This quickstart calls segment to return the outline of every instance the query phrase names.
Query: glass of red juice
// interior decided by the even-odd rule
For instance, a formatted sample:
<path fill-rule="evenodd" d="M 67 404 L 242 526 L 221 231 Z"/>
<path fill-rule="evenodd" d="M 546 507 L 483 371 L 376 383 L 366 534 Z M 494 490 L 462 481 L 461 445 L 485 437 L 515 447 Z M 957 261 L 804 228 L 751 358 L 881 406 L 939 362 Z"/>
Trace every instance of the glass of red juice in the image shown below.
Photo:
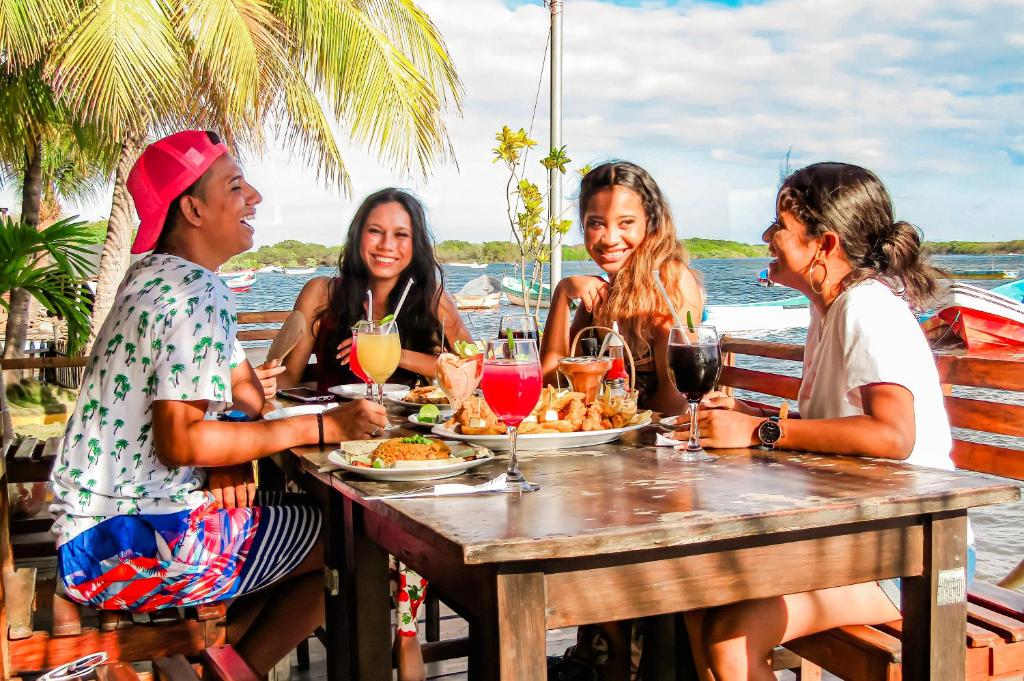
<path fill-rule="evenodd" d="M 516 447 L 518 426 L 534 409 L 539 399 L 542 386 L 542 377 L 536 340 L 509 338 L 502 340 L 487 341 L 484 357 L 481 385 L 486 402 L 499 418 L 506 423 L 510 444 L 510 455 L 508 468 L 506 472 L 506 487 L 513 491 L 528 492 L 538 490 L 538 486 L 527 481 L 519 470 Z"/>
<path fill-rule="evenodd" d="M 352 340 L 349 355 L 349 365 L 352 372 L 366 384 L 366 395 L 367 399 L 373 399 L 372 388 L 373 384 L 373 380 L 366 375 L 359 364 L 356 349 L 358 333 L 362 325 L 368 322 L 364 321 L 361 321 L 351 328 L 352 336 Z"/>

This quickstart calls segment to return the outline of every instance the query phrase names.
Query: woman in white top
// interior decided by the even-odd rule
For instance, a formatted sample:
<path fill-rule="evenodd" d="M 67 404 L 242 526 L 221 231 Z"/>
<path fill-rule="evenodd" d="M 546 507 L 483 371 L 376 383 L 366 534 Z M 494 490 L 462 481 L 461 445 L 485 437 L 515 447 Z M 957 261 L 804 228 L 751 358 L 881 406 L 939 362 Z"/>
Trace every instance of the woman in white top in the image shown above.
<path fill-rule="evenodd" d="M 895 220 L 890 195 L 872 172 L 844 163 L 818 163 L 797 171 L 785 181 L 777 196 L 777 219 L 762 236 L 773 258 L 768 273 L 773 281 L 799 290 L 811 300 L 812 314 L 804 353 L 804 372 L 799 397 L 800 418 L 777 420 L 779 415 L 722 395 L 710 395 L 700 419 L 703 446 L 736 448 L 773 442 L 779 448 L 898 459 L 920 465 L 951 469 L 951 437 L 934 360 L 911 308 L 924 304 L 935 292 L 937 271 L 923 262 L 918 231 L 908 223 Z M 893 583 L 869 583 L 743 602 L 687 616 L 696 655 L 704 659 L 717 681 L 775 679 L 766 661 L 777 644 L 838 626 L 879 623 L 899 618 L 898 591 Z"/>

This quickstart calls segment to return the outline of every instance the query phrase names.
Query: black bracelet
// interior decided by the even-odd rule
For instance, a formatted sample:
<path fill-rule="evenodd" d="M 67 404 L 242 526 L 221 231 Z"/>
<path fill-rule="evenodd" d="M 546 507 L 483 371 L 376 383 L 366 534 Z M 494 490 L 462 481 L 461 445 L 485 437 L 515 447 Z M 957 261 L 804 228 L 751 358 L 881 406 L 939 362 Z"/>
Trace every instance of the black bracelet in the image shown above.
<path fill-rule="evenodd" d="M 324 430 L 323 415 L 321 411 L 316 414 L 317 419 L 318 431 L 318 444 L 320 449 L 323 449 L 325 444 L 324 435 Z"/>

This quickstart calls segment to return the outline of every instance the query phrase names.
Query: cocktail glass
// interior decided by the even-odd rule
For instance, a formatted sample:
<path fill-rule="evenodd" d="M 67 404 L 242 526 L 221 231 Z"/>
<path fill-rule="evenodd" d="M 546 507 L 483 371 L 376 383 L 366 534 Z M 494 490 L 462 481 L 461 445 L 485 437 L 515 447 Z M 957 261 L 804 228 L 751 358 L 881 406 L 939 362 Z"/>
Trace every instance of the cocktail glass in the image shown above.
<path fill-rule="evenodd" d="M 482 378 L 483 354 L 479 354 L 466 358 L 462 358 L 452 353 L 445 352 L 438 356 L 436 368 L 436 376 L 438 384 L 446 395 L 452 410 L 457 412 L 466 399 L 473 395 Z"/>
<path fill-rule="evenodd" d="M 608 357 L 562 357 L 558 363 L 558 369 L 567 379 L 573 391 L 585 393 L 584 403 L 589 404 L 597 398 L 605 376 L 612 366 L 612 359 Z"/>
<path fill-rule="evenodd" d="M 401 355 L 401 347 L 398 329 L 396 323 L 367 322 L 360 327 L 355 353 L 356 358 L 362 370 L 376 385 L 378 403 L 383 404 L 383 385 L 398 367 Z"/>
<path fill-rule="evenodd" d="M 485 400 L 494 413 L 505 422 L 510 440 L 510 455 L 505 484 L 509 490 L 524 492 L 535 491 L 540 487 L 527 481 L 518 468 L 517 447 L 517 428 L 536 406 L 541 392 L 542 380 L 538 349 L 533 339 L 489 340 L 484 352 L 483 374 L 481 384 Z"/>
<path fill-rule="evenodd" d="M 364 320 L 356 323 L 351 329 L 352 335 L 352 339 L 349 356 L 349 365 L 352 372 L 366 384 L 366 399 L 373 399 L 373 394 L 372 390 L 373 384 L 373 380 L 363 371 L 361 366 L 358 361 L 357 346 L 358 335 L 360 330 L 367 322 Z"/>
<path fill-rule="evenodd" d="M 700 444 L 700 434 L 698 424 L 698 409 L 700 400 L 715 387 L 721 371 L 721 359 L 718 333 L 714 327 L 705 325 L 692 328 L 674 326 L 670 331 L 667 353 L 668 372 L 678 391 L 686 396 L 690 412 L 690 434 L 686 446 L 677 450 L 670 458 L 675 461 L 688 462 L 712 461 L 717 458 L 707 453 Z"/>
<path fill-rule="evenodd" d="M 498 340 L 507 339 L 508 331 L 512 331 L 512 337 L 516 339 L 531 339 L 539 344 L 540 340 L 538 324 L 537 318 L 532 315 L 503 315 L 500 320 Z"/>

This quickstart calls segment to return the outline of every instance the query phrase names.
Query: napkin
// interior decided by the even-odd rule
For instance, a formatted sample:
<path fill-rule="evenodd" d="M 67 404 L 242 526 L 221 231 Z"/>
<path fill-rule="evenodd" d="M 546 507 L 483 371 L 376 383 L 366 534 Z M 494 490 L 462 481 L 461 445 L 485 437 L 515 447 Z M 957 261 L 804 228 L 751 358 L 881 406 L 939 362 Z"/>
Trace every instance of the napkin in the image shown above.
<path fill-rule="evenodd" d="M 675 447 L 685 446 L 686 442 L 671 438 L 660 433 L 656 433 L 656 446 Z"/>
<path fill-rule="evenodd" d="M 454 483 L 440 484 L 429 487 L 391 494 L 367 497 L 367 500 L 382 500 L 429 497 L 450 496 L 506 491 L 506 482 L 507 474 L 503 473 L 495 478 L 484 483 L 473 485 Z"/>

